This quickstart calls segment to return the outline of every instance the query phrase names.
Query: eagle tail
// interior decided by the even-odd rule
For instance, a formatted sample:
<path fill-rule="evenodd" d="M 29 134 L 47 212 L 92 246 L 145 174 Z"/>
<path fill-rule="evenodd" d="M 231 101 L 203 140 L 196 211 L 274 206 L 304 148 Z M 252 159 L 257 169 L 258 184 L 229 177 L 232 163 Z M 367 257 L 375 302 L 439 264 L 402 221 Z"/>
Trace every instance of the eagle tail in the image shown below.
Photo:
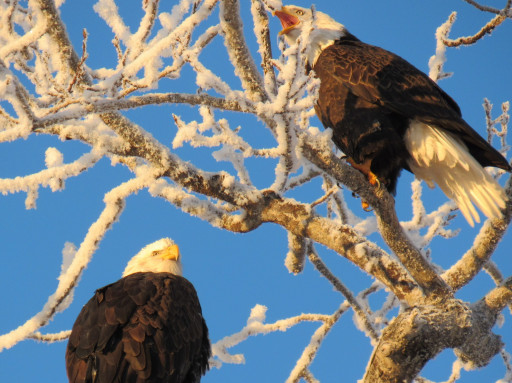
<path fill-rule="evenodd" d="M 501 209 L 505 209 L 507 198 L 504 190 L 497 182 L 478 162 L 469 152 L 465 144 L 454 136 L 445 131 L 418 121 L 412 121 L 405 135 L 406 146 L 412 158 L 407 162 L 411 170 L 418 178 L 425 180 L 431 188 L 436 183 L 446 195 L 456 203 L 469 224 L 473 227 L 475 221 L 479 223 L 480 218 L 475 205 L 489 218 L 498 218 L 502 217 Z"/>

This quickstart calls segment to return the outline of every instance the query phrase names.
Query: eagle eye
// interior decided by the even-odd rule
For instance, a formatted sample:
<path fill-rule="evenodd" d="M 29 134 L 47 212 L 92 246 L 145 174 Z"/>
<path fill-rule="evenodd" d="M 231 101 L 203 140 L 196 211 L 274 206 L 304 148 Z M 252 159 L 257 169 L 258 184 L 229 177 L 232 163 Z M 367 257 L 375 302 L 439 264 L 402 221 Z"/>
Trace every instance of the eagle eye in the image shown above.
<path fill-rule="evenodd" d="M 299 16 L 302 16 L 306 13 L 302 10 L 299 9 L 294 12 Z"/>

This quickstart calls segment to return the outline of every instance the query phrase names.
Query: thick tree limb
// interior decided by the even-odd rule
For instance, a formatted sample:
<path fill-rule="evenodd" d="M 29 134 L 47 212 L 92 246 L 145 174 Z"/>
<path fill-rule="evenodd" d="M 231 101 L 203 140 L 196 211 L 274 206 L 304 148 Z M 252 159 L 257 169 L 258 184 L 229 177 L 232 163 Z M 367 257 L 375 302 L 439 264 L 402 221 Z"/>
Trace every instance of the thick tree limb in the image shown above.
<path fill-rule="evenodd" d="M 399 298 L 405 300 L 408 304 L 413 305 L 421 299 L 421 294 L 416 285 L 401 266 L 382 250 L 356 233 L 351 227 L 338 224 L 331 220 L 321 217 L 310 211 L 307 206 L 291 199 L 267 198 L 266 202 L 260 213 L 262 221 L 279 224 L 295 235 L 307 237 L 329 248 L 342 255 L 361 268 L 381 281 Z"/>
<path fill-rule="evenodd" d="M 440 304 L 419 306 L 407 310 L 392 321 L 390 325 L 384 330 L 379 343 L 373 354 L 363 382 L 374 383 L 392 383 L 411 382 L 428 361 L 432 359 L 445 348 L 454 348 L 457 356 L 464 362 L 475 368 L 487 365 L 494 356 L 499 353 L 503 346 L 501 339 L 498 335 L 492 333 L 492 329 L 496 322 L 498 315 L 512 299 L 512 278 L 508 278 L 505 283 L 491 291 L 485 297 L 475 304 L 469 305 L 458 300 L 450 299 Z"/>
<path fill-rule="evenodd" d="M 466 305 L 457 300 L 452 299 L 441 305 L 427 305 L 415 307 L 407 310 L 394 319 L 383 332 L 379 344 L 375 349 L 371 358 L 362 383 L 398 383 L 411 382 L 429 360 L 433 359 L 436 355 L 446 348 L 452 348 L 463 344 L 471 331 L 472 321 L 472 314 Z"/>
<path fill-rule="evenodd" d="M 499 313 L 504 306 L 500 305 L 501 309 L 497 311 L 497 307 L 492 307 L 488 305 L 486 299 L 483 299 L 471 306 L 472 312 L 472 324 L 471 331 L 466 337 L 463 344 L 454 350 L 456 355 L 465 363 L 469 364 L 473 368 L 479 368 L 487 365 L 495 355 L 499 353 L 503 346 L 500 336 L 492 333 L 492 328 L 495 324 Z M 508 293 L 510 293 L 510 286 L 508 286 Z"/>

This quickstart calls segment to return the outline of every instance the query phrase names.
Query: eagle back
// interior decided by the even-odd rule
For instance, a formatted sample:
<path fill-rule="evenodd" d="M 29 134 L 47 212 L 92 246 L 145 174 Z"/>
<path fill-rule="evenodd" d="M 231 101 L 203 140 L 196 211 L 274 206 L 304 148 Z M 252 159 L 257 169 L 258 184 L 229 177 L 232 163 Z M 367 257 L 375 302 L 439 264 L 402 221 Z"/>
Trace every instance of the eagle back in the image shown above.
<path fill-rule="evenodd" d="M 81 311 L 73 327 L 66 353 L 66 363 L 70 382 L 108 383 L 113 382 L 158 382 L 163 381 L 175 383 L 199 381 L 200 376 L 208 369 L 208 359 L 211 353 L 207 327 L 203 319 L 200 305 L 195 289 L 189 281 L 182 277 L 167 273 L 134 273 L 98 290 Z"/>

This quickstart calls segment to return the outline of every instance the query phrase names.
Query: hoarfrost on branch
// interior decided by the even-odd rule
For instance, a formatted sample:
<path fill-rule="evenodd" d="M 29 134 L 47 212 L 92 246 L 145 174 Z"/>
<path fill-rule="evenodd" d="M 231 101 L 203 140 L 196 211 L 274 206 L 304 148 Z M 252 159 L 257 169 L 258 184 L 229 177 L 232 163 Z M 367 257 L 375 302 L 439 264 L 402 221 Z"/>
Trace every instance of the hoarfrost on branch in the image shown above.
<path fill-rule="evenodd" d="M 299 274 L 308 260 L 341 296 L 340 305 L 327 314 L 303 314 L 265 324 L 266 306 L 255 305 L 243 330 L 213 342 L 214 366 L 221 368 L 223 363 L 243 363 L 244 355 L 231 355 L 227 350 L 251 336 L 285 330 L 309 320 L 320 323 L 289 375 L 287 382 L 317 382 L 310 367 L 329 330 L 352 308 L 356 328 L 366 334 L 374 349 L 363 382 L 375 382 L 385 368 L 388 379 L 428 381 L 418 376 L 423 366 L 445 348 L 453 348 L 457 356 L 449 382 L 459 380 L 461 368 L 486 365 L 495 354 L 500 354 L 508 371 L 504 381 L 510 381 L 510 356 L 492 330 L 501 311 L 511 303 L 510 277 L 502 276 L 490 257 L 510 222 L 512 207 L 508 206 L 503 219 L 485 222 L 468 251 L 447 271 L 432 263 L 430 245 L 438 236 L 449 240 L 459 232 L 448 227 L 458 213 L 453 203 L 447 202 L 430 211 L 423 205 L 421 182 L 412 182 L 411 220 L 398 222 L 393 197 L 368 185 L 364 177 L 334 154 L 329 132 L 315 127 L 313 107 L 320 82 L 305 71 L 304 53 L 308 27 L 296 47 L 286 47 L 282 39 L 279 43 L 280 57 L 273 60 L 268 15 L 282 5 L 276 0 L 251 0 L 251 19 L 242 20 L 237 0 L 182 0 L 169 10 L 160 10 L 158 0 L 143 1 L 143 14 L 133 32 L 113 0 L 98 0 L 93 9 L 113 32 L 112 48 L 118 60 L 113 66 L 94 69 L 88 66 L 90 34 L 84 30 L 81 49 L 72 46 L 54 2 L 39 0 L 24 1 L 0 1 L 0 145 L 41 134 L 87 144 L 89 150 L 72 160 L 53 147 L 47 148 L 42 169 L 27 175 L 0 179 L 1 194 L 26 193 L 26 208 L 37 208 L 38 190 L 46 187 L 55 192 L 65 189 L 67 179 L 77 177 L 106 158 L 129 169 L 133 178 L 112 188 L 104 197 L 104 209 L 77 246 L 63 239 L 63 264 L 57 287 L 41 310 L 13 331 L 0 336 L 0 351 L 28 338 L 51 342 L 65 339 L 70 333 L 42 334 L 39 330 L 71 303 L 76 285 L 105 235 L 121 217 L 128 197 L 143 190 L 219 228 L 242 234 L 271 221 L 287 230 L 289 249 L 284 262 L 290 273 Z M 450 75 L 443 72 L 447 47 L 474 43 L 511 17 L 511 1 L 500 11 L 468 0 L 469 5 L 497 15 L 473 36 L 451 40 L 448 36 L 455 21 L 455 13 L 436 31 L 437 49 L 430 61 L 430 75 L 436 82 Z M 172 142 L 162 142 L 151 135 L 152 125 L 140 126 L 120 112 L 152 105 L 180 105 L 196 106 L 196 115 L 174 111 L 168 125 L 175 130 Z M 374 282 L 360 293 L 353 292 L 324 263 L 318 244 L 344 257 L 374 278 Z M 487 99 L 484 104 L 489 140 L 499 136 L 502 153 L 507 154 L 506 136 L 509 119 L 509 103 L 504 103 L 498 117 Z M 238 82 L 222 79 L 201 57 L 211 43 L 221 41 Z M 484 269 L 498 286 L 472 303 L 460 302 L 453 295 Z M 178 153 L 181 147 L 206 148 L 224 170 L 211 173 Z M 247 165 L 249 161 L 274 162 L 274 171 L 265 175 L 265 187 L 257 186 L 255 168 Z M 272 143 L 254 142 L 244 134 L 246 130 L 268 129 Z M 304 200 L 289 197 L 291 192 L 307 185 L 321 185 Z M 352 202 L 352 192 L 369 203 L 375 214 L 364 214 Z M 247 44 L 243 21 L 251 24 L 258 47 L 254 53 Z M 387 295 L 378 308 L 370 306 L 368 298 L 377 293 Z M 247 116 L 242 126 L 230 119 L 235 113 Z M 185 75 L 196 85 L 185 87 L 179 81 Z M 423 359 L 413 353 L 418 344 L 424 349 Z M 367 238 L 378 232 L 383 240 L 378 243 Z M 389 355 L 405 351 L 412 353 L 391 359 Z M 507 194 L 512 198 L 512 187 L 508 179 Z M 432 343 L 433 334 L 442 339 Z"/>

